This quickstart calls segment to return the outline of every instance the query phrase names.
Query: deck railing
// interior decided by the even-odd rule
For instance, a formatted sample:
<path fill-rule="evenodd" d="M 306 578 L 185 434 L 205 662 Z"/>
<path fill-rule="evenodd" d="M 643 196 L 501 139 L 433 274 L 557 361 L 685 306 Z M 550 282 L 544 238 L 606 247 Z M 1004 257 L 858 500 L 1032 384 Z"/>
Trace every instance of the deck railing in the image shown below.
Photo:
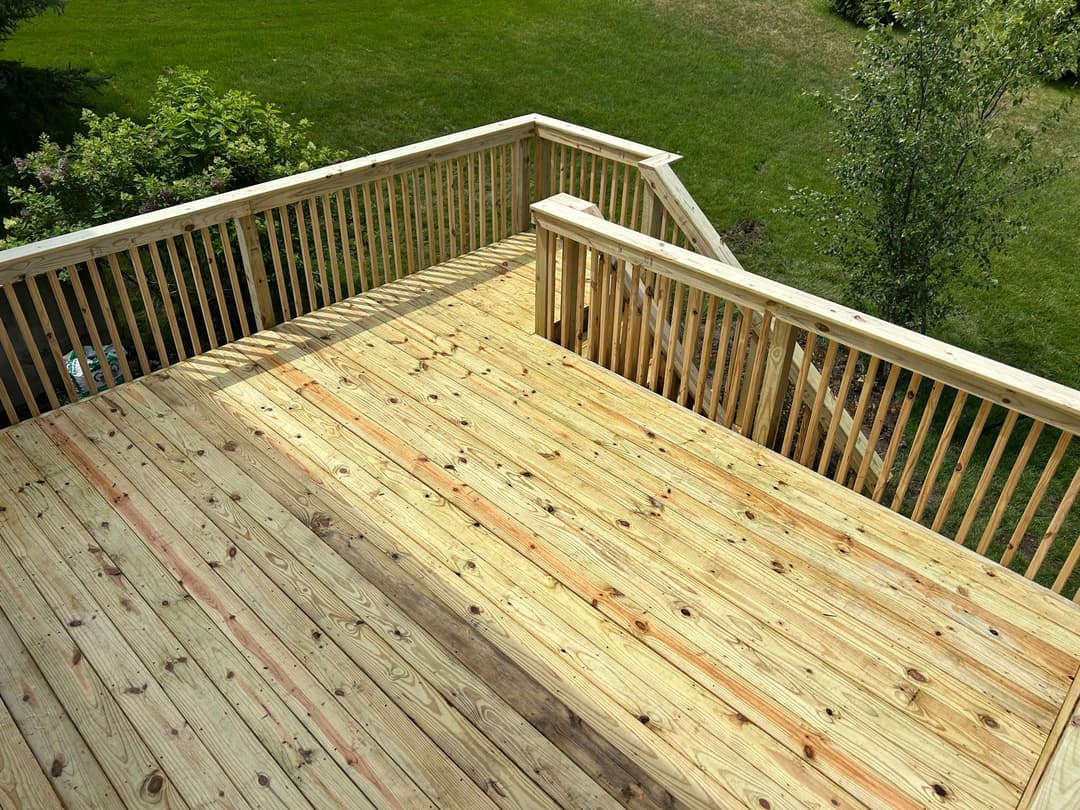
<path fill-rule="evenodd" d="M 676 155 L 538 115 L 527 115 L 1 252 L 0 257 L 0 406 L 7 425 L 56 407 L 79 396 L 68 365 L 72 364 L 90 394 L 225 343 L 530 228 L 528 203 L 558 191 L 570 191 L 596 201 L 611 219 L 633 226 L 640 220 L 647 196 L 637 166 L 645 159 L 676 160 Z M 101 362 L 111 345 L 116 363 Z M 101 368 L 95 373 L 90 364 L 95 355 Z"/>
<path fill-rule="evenodd" d="M 0 424 L 39 414 L 80 396 L 68 367 L 73 362 L 90 394 L 106 388 L 530 228 L 529 204 L 563 192 L 592 203 L 599 218 L 576 211 L 573 227 L 625 229 L 603 248 L 592 230 L 569 233 L 553 229 L 555 213 L 573 209 L 566 201 L 537 209 L 544 219 L 537 248 L 551 283 L 537 309 L 536 330 L 853 488 L 1061 590 L 1067 588 L 1080 556 L 1071 509 L 1076 497 L 1076 392 L 904 332 L 787 288 L 788 304 L 753 293 L 768 282 L 750 275 L 720 283 L 711 274 L 740 266 L 671 169 L 675 154 L 538 115 L 527 115 L 14 249 L 0 253 Z M 695 250 L 693 275 L 672 275 L 611 248 L 623 250 Z M 112 345 L 117 360 L 94 373 L 91 354 L 103 359 Z M 616 265 L 590 269 L 601 251 Z M 557 273 L 555 233 L 564 241 Z"/>
<path fill-rule="evenodd" d="M 1080 516 L 1072 513 L 1080 485 L 1078 454 L 1070 444 L 1080 429 L 1080 392 L 873 318 L 609 221 L 585 201 L 561 194 L 531 206 L 537 226 L 536 324 L 538 333 L 755 440 L 1058 591 L 1077 596 L 1075 574 L 1080 555 Z M 827 382 L 805 397 L 811 369 Z M 822 420 L 827 395 L 842 404 Z M 845 416 L 852 425 L 840 441 Z M 861 441 L 870 452 L 857 453 Z"/>

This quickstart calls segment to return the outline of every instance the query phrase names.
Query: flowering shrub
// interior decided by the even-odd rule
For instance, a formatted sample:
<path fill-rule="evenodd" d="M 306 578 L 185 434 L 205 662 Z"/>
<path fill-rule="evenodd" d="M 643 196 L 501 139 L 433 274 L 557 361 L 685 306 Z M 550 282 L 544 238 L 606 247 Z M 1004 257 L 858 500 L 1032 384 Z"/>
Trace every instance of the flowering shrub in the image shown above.
<path fill-rule="evenodd" d="M 101 116 L 85 109 L 81 117 L 87 132 L 76 135 L 69 147 L 62 147 L 43 135 L 37 150 L 15 161 L 19 185 L 8 189 L 16 215 L 3 220 L 6 232 L 0 248 L 33 241 L 310 169 L 342 159 L 343 154 L 314 144 L 307 136 L 309 125 L 305 119 L 292 125 L 273 106 L 259 101 L 249 93 L 236 90 L 218 93 L 210 85 L 206 73 L 178 67 L 159 78 L 146 124 L 113 114 Z"/>

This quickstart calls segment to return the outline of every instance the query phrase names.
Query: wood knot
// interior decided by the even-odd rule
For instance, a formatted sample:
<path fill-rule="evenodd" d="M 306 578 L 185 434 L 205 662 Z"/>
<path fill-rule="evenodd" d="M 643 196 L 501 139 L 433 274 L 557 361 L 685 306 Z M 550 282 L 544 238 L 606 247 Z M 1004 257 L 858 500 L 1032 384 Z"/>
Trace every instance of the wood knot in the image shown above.
<path fill-rule="evenodd" d="M 908 668 L 906 671 L 907 676 L 911 679 L 919 683 L 926 683 L 928 679 L 918 670 L 914 668 Z"/>
<path fill-rule="evenodd" d="M 805 744 L 803 748 L 803 752 L 805 757 L 812 760 L 815 756 L 815 751 L 813 747 L 809 744 Z"/>
<path fill-rule="evenodd" d="M 642 632 L 648 632 L 648 624 L 644 621 L 639 619 L 635 620 L 634 624 L 637 629 Z"/>
<path fill-rule="evenodd" d="M 152 795 L 156 795 L 161 792 L 164 784 L 164 780 L 161 774 L 155 772 L 149 776 L 144 785 L 146 792 Z"/>
<path fill-rule="evenodd" d="M 949 794 L 948 790 L 942 785 L 938 783 L 933 783 L 932 788 L 935 794 L 940 797 L 943 798 L 947 797 Z"/>
<path fill-rule="evenodd" d="M 983 714 L 979 716 L 979 720 L 987 727 L 991 729 L 999 729 L 999 723 L 992 717 L 988 715 Z"/>

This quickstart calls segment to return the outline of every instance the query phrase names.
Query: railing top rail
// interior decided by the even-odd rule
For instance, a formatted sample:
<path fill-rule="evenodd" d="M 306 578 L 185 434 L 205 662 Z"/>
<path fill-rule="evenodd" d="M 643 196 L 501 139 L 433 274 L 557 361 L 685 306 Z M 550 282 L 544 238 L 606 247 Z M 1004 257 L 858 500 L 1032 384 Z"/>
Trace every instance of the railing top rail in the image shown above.
<path fill-rule="evenodd" d="M 148 213 L 131 217 L 10 249 L 0 252 L 0 284 L 9 283 L 30 275 L 125 250 L 139 244 L 265 210 L 270 207 L 295 201 L 317 193 L 387 176 L 440 160 L 451 159 L 476 150 L 507 143 L 531 135 L 535 130 L 535 116 L 530 114 L 431 139 Z"/>
<path fill-rule="evenodd" d="M 575 198 L 563 193 L 531 205 L 535 223 L 556 233 L 584 242 L 615 258 L 624 260 L 748 307 L 766 311 L 796 326 L 823 334 L 901 366 L 1073 433 L 1080 434 L 1080 391 L 881 320 L 849 308 L 582 212 Z"/>
<path fill-rule="evenodd" d="M 647 160 L 660 166 L 680 159 L 675 154 L 542 115 L 527 114 L 278 179 L 21 246 L 0 252 L 0 285 L 54 269 L 127 250 L 141 244 L 237 218 L 353 184 L 375 180 L 443 160 L 448 160 L 482 149 L 503 145 L 538 133 L 541 137 L 617 161 L 636 162 Z"/>
<path fill-rule="evenodd" d="M 628 162 L 652 161 L 658 164 L 668 164 L 681 159 L 680 155 L 615 136 L 596 130 L 538 114 L 533 116 L 537 133 L 540 137 L 617 161 Z"/>

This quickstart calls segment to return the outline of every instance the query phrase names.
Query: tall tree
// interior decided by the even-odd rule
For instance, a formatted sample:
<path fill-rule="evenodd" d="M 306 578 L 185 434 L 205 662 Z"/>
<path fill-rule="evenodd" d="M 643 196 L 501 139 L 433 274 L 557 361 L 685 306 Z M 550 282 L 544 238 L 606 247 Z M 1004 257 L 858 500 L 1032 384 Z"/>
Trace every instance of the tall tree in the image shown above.
<path fill-rule="evenodd" d="M 1067 101 L 1033 126 L 1015 112 L 1044 77 L 1076 65 L 1080 46 L 1080 24 L 1072 0 L 901 0 L 890 5 L 896 22 L 872 25 L 853 71 L 854 87 L 831 102 L 838 119 L 838 156 L 830 163 L 837 190 L 830 192 L 802 191 L 799 210 L 815 216 L 822 250 L 839 258 L 846 271 L 851 302 L 894 322 L 923 331 L 950 312 L 958 284 L 992 285 L 991 260 L 1021 228 L 1010 199 L 1017 193 L 1044 185 L 1064 169 L 1066 157 L 1043 158 L 1036 150 L 1041 133 L 1066 113 Z"/>

